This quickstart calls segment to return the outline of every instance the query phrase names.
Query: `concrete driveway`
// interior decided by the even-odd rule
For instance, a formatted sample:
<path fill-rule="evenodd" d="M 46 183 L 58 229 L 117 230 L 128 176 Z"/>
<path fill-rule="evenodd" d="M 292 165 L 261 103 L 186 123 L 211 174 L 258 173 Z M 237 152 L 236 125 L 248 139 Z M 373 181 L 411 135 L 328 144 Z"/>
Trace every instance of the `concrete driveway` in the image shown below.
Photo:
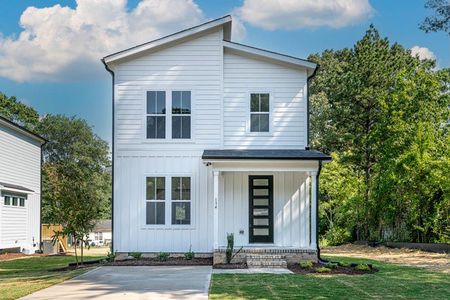
<path fill-rule="evenodd" d="M 129 267 L 122 266 L 118 267 L 100 267 L 70 280 L 64 282 L 42 290 L 25 297 L 21 299 L 124 299 L 128 300 L 135 299 L 208 299 L 208 291 L 212 268 L 209 266 L 169 266 Z"/>

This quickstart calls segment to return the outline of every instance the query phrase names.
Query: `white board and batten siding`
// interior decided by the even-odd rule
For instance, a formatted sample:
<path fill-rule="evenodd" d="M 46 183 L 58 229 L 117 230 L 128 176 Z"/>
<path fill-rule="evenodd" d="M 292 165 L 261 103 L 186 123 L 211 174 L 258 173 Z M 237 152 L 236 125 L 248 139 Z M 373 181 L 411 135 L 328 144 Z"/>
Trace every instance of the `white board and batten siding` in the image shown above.
<path fill-rule="evenodd" d="M 269 148 L 303 149 L 306 144 L 306 71 L 240 55 L 224 50 L 222 28 L 217 28 L 174 45 L 110 64 L 115 76 L 114 181 L 114 223 L 113 240 L 114 250 L 120 252 L 187 252 L 191 246 L 196 253 L 211 253 L 214 247 L 213 192 L 212 168 L 205 165 L 200 157 L 205 149 Z M 145 94 L 146 90 L 191 90 L 192 96 L 191 139 L 186 141 L 172 140 L 168 137 L 163 140 L 149 140 L 145 138 Z M 306 194 L 301 190 L 306 178 L 306 174 L 294 173 L 273 173 L 275 197 L 274 216 L 274 231 L 275 245 L 289 247 L 308 247 L 306 210 L 301 210 L 306 204 Z M 191 225 L 146 225 L 145 188 L 147 176 L 176 176 L 191 176 Z M 236 246 L 248 243 L 248 173 L 224 172 L 220 180 L 221 191 L 220 240 L 221 247 L 226 241 L 226 232 L 235 232 Z M 272 125 L 270 134 L 252 135 L 245 130 L 249 117 L 249 92 L 270 92 Z M 240 228 L 244 229 L 244 235 L 239 235 Z M 167 208 L 171 200 L 165 202 Z M 302 231 L 305 238 L 300 238 Z M 298 216 L 304 214 L 303 220 Z"/>
<path fill-rule="evenodd" d="M 13 206 L 8 206 L 4 204 L 4 195 L 7 194 L 11 195 L 11 192 L 4 191 L 0 192 L 0 249 L 21 247 L 27 253 L 34 253 L 34 251 L 39 249 L 40 235 L 40 198 L 41 146 L 40 142 L 14 130 L 9 127 L 0 124 L 0 182 L 22 186 L 34 191 L 27 194 L 27 200 L 25 200 L 25 207 Z"/>

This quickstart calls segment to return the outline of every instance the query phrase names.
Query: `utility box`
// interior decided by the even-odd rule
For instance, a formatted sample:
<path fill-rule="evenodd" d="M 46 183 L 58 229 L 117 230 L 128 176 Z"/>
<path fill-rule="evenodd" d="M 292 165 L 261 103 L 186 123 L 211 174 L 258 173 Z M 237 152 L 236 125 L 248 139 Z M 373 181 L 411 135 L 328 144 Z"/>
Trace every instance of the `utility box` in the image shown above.
<path fill-rule="evenodd" d="M 53 241 L 51 240 L 44 240 L 43 243 L 43 254 L 57 254 L 58 252 L 58 245 L 53 243 Z"/>

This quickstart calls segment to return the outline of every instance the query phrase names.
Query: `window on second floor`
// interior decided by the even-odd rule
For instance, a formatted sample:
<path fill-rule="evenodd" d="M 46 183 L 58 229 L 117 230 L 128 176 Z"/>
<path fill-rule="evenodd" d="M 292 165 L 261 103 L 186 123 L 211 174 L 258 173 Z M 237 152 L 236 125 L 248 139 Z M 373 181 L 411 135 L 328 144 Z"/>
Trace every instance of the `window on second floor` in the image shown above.
<path fill-rule="evenodd" d="M 191 99 L 191 91 L 172 91 L 166 90 L 168 91 L 147 91 L 146 96 L 146 139 L 164 139 L 168 138 L 175 139 L 191 139 L 192 104 Z"/>
<path fill-rule="evenodd" d="M 147 118 L 146 116 L 147 127 L 147 131 L 146 135 L 148 139 L 164 139 L 166 135 L 166 91 L 147 91 L 146 98 L 146 110 Z"/>
<path fill-rule="evenodd" d="M 270 122 L 270 107 L 269 98 L 270 98 L 268 93 L 252 93 L 250 96 L 250 132 L 269 132 Z"/>
<path fill-rule="evenodd" d="M 172 139 L 191 139 L 191 91 L 173 91 L 172 94 Z"/>

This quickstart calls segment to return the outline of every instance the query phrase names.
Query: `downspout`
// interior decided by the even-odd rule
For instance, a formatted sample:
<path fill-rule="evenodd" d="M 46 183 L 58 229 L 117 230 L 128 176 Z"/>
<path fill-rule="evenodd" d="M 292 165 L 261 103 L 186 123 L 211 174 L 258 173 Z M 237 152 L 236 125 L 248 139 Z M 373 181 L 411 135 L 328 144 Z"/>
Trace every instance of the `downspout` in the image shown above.
<path fill-rule="evenodd" d="M 305 149 L 305 150 L 309 150 L 310 148 L 310 133 L 309 135 L 310 129 L 310 103 L 309 99 L 310 95 L 310 91 L 309 86 L 310 86 L 310 82 L 315 76 L 320 66 L 319 64 L 316 64 L 316 66 L 312 74 L 307 77 L 307 102 L 306 100 L 307 109 L 306 107 L 307 113 L 307 128 L 306 132 L 307 136 L 307 143 Z"/>
<path fill-rule="evenodd" d="M 113 71 L 109 67 L 106 63 L 104 59 L 101 59 L 102 63 L 103 63 L 106 70 L 111 74 L 112 78 L 112 143 L 111 148 L 112 152 L 111 167 L 111 178 L 112 182 L 111 193 L 111 252 L 115 254 L 114 247 L 114 140 L 115 122 L 114 118 L 115 112 L 115 107 L 114 103 L 115 95 L 115 75 Z"/>
<path fill-rule="evenodd" d="M 319 236 L 319 206 L 320 202 L 319 200 L 320 196 L 319 191 L 319 177 L 321 172 L 322 166 L 322 160 L 319 160 L 319 166 L 318 171 L 316 177 L 316 194 L 317 200 L 316 198 L 317 203 L 316 212 L 316 232 L 317 254 L 319 263 L 323 263 L 324 264 L 329 263 L 329 261 L 325 259 L 322 259 L 320 255 Z"/>

